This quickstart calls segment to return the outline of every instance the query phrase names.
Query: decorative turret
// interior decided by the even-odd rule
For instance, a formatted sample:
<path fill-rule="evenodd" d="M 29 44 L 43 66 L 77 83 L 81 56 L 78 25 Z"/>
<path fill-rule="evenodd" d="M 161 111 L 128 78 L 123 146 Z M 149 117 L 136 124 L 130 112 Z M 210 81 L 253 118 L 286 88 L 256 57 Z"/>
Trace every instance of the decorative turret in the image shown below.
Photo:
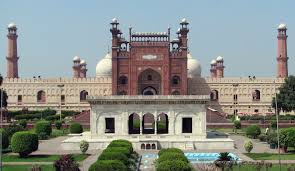
<path fill-rule="evenodd" d="M 217 77 L 216 68 L 217 61 L 214 59 L 213 59 L 210 64 L 211 65 L 210 72 L 211 78 L 216 78 Z"/>
<path fill-rule="evenodd" d="M 81 67 L 80 63 L 81 61 L 79 57 L 77 56 L 76 55 L 73 59 L 73 68 L 72 66 L 73 70 L 73 77 L 75 78 L 79 78 L 80 77 Z"/>
<path fill-rule="evenodd" d="M 6 58 L 7 60 L 7 77 L 10 78 L 17 78 L 19 77 L 18 72 L 18 61 L 19 57 L 17 55 L 17 36 L 18 38 L 17 32 L 17 28 L 15 23 L 10 23 L 8 26 L 8 36 L 7 34 L 8 40 L 8 54 Z"/>
<path fill-rule="evenodd" d="M 180 23 L 181 29 L 180 27 L 180 31 L 179 29 L 177 33 L 179 35 L 180 43 L 180 50 L 183 51 L 183 55 L 186 56 L 187 54 L 187 49 L 188 49 L 187 45 L 188 39 L 187 40 L 187 35 L 189 31 L 188 26 L 189 25 L 188 21 L 184 18 L 183 18 Z"/>
<path fill-rule="evenodd" d="M 216 77 L 219 78 L 223 78 L 224 76 L 224 70 L 225 66 L 223 65 L 224 59 L 223 61 L 223 57 L 219 56 L 216 58 Z"/>
<path fill-rule="evenodd" d="M 288 37 L 286 33 L 287 29 L 286 25 L 284 24 L 280 24 L 278 27 L 278 36 L 277 34 L 278 42 L 278 48 L 277 65 L 277 77 L 284 78 L 288 76 L 288 64 L 287 47 L 287 37 Z"/>
<path fill-rule="evenodd" d="M 111 24 L 110 22 L 111 26 L 110 32 L 112 33 L 112 50 L 118 51 L 117 50 L 119 47 L 119 37 L 120 37 L 122 33 L 119 29 L 119 27 L 118 29 L 119 24 L 118 20 L 115 18 L 113 18 Z"/>
<path fill-rule="evenodd" d="M 86 60 L 81 60 L 80 65 L 80 77 L 82 78 L 86 78 L 87 76 L 87 70 L 86 65 L 87 65 L 85 61 Z"/>

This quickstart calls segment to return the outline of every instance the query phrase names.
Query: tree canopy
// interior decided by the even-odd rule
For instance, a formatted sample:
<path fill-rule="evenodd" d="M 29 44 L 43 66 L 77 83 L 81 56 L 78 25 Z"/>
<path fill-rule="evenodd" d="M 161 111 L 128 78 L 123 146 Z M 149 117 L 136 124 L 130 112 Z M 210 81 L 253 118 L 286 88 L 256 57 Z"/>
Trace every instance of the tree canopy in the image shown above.
<path fill-rule="evenodd" d="M 285 83 L 278 88 L 279 92 L 277 95 L 277 103 L 278 111 L 282 109 L 284 111 L 289 112 L 293 110 L 295 110 L 295 76 L 290 76 L 285 79 Z M 272 107 L 275 108 L 276 106 L 275 102 L 275 98 L 273 98 L 272 103 Z"/>

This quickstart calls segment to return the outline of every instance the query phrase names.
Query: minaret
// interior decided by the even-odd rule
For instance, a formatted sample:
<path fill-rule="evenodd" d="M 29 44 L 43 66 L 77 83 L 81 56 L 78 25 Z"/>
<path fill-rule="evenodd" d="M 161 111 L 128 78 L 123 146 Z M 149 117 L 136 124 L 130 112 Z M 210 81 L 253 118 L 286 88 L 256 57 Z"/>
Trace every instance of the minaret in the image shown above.
<path fill-rule="evenodd" d="M 77 56 L 76 55 L 73 59 L 73 68 L 72 66 L 73 70 L 73 77 L 75 78 L 79 78 L 80 76 L 81 65 L 80 64 L 80 58 Z"/>
<path fill-rule="evenodd" d="M 187 35 L 189 31 L 188 26 L 189 25 L 188 21 L 184 18 L 183 18 L 180 23 L 181 27 L 178 33 L 180 36 L 179 35 L 180 43 L 180 49 L 183 53 L 181 54 L 185 55 L 185 59 L 186 58 L 188 50 L 187 44 L 188 40 Z"/>
<path fill-rule="evenodd" d="M 224 76 L 224 68 L 225 68 L 223 64 L 223 62 L 224 62 L 222 57 L 220 56 L 219 55 L 216 59 L 216 63 L 217 61 L 216 66 L 216 77 L 219 78 L 223 78 Z"/>
<path fill-rule="evenodd" d="M 17 55 L 17 36 L 18 38 L 17 32 L 17 28 L 15 23 L 10 23 L 8 26 L 8 36 L 7 34 L 8 40 L 8 54 L 6 58 L 7 60 L 7 78 L 17 78 L 19 77 L 18 72 L 18 61 L 19 57 Z"/>
<path fill-rule="evenodd" d="M 111 23 L 111 27 L 110 31 L 112 35 L 112 46 L 111 50 L 112 62 L 112 94 L 114 95 L 118 94 L 117 93 L 118 84 L 117 86 L 118 75 L 118 59 L 119 43 L 119 39 L 118 34 L 121 32 L 119 28 L 118 29 L 119 24 L 118 20 L 115 18 L 113 18 Z"/>
<path fill-rule="evenodd" d="M 215 59 L 213 59 L 210 64 L 211 65 L 210 72 L 211 78 L 216 78 L 217 75 L 216 70 L 216 63 L 217 63 Z"/>
<path fill-rule="evenodd" d="M 86 60 L 81 60 L 80 65 L 81 66 L 80 71 L 80 78 L 85 78 L 87 77 L 86 73 L 87 75 L 87 70 L 86 65 L 87 65 L 85 61 Z"/>
<path fill-rule="evenodd" d="M 288 76 L 288 64 L 287 47 L 287 38 L 288 36 L 286 34 L 287 29 L 285 24 L 280 24 L 278 27 L 278 37 L 277 35 L 278 41 L 278 48 L 277 65 L 277 77 L 282 78 L 284 78 Z"/>

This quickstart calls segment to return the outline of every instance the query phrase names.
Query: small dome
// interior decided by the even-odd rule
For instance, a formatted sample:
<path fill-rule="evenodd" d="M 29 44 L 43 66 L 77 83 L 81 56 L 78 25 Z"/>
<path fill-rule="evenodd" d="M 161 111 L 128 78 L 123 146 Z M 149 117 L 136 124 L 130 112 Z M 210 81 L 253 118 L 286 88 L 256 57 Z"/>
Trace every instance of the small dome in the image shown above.
<path fill-rule="evenodd" d="M 8 24 L 8 28 L 16 28 L 16 24 L 14 22 L 10 22 L 12 23 Z"/>
<path fill-rule="evenodd" d="M 218 62 L 222 62 L 223 61 L 223 57 L 219 56 L 216 58 L 217 63 Z"/>
<path fill-rule="evenodd" d="M 210 64 L 213 65 L 214 65 L 218 62 L 214 59 L 213 59 Z"/>
<path fill-rule="evenodd" d="M 286 24 L 282 23 L 278 26 L 278 29 L 286 29 Z"/>
<path fill-rule="evenodd" d="M 187 23 L 186 17 L 185 19 L 184 17 L 181 21 L 181 23 Z"/>
<path fill-rule="evenodd" d="M 81 60 L 80 63 L 82 65 L 86 65 L 86 61 L 85 60 Z"/>
<path fill-rule="evenodd" d="M 196 77 L 196 76 L 200 77 L 201 75 L 201 66 L 198 60 L 193 58 L 189 52 L 187 55 L 187 65 L 188 73 L 188 77 Z"/>
<path fill-rule="evenodd" d="M 118 22 L 117 18 L 113 18 L 112 21 L 112 23 L 118 23 Z"/>
<path fill-rule="evenodd" d="M 112 74 L 112 58 L 110 53 L 107 53 L 104 58 L 99 61 L 96 66 L 96 76 L 111 76 Z"/>
<path fill-rule="evenodd" d="M 75 56 L 73 59 L 73 61 L 80 61 L 80 57 L 79 56 Z"/>

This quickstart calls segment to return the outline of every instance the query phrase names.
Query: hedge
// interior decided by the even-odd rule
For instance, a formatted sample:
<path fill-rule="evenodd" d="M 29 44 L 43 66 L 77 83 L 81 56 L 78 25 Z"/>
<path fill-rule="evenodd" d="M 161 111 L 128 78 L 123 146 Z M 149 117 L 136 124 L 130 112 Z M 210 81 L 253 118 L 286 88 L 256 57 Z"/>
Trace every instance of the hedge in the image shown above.
<path fill-rule="evenodd" d="M 184 156 L 184 154 L 172 152 L 166 152 L 160 156 L 158 160 L 158 163 L 160 163 L 164 161 L 175 161 L 175 160 L 179 161 L 183 161 L 188 163 L 188 159 Z"/>
<path fill-rule="evenodd" d="M 71 116 L 76 115 L 82 112 L 70 110 L 62 110 L 61 113 L 65 116 Z"/>
<path fill-rule="evenodd" d="M 35 127 L 35 131 L 39 138 L 41 139 L 45 139 L 49 136 L 50 136 L 52 132 L 51 123 L 48 121 L 40 121 L 36 123 Z"/>
<path fill-rule="evenodd" d="M 56 111 L 55 110 L 47 109 L 46 110 L 36 111 L 28 111 L 27 114 L 23 114 L 23 112 L 21 111 L 18 112 L 16 111 L 12 114 L 14 118 L 14 119 L 19 120 L 24 119 L 28 120 L 39 119 L 42 117 L 42 118 L 46 118 L 48 116 L 55 115 L 56 113 Z"/>
<path fill-rule="evenodd" d="M 13 134 L 20 131 L 24 131 L 24 128 L 20 125 L 18 125 L 14 123 L 12 124 L 11 124 L 7 127 L 3 129 L 6 131 L 6 132 L 9 138 L 9 140 L 10 140 Z"/>
<path fill-rule="evenodd" d="M 246 130 L 246 134 L 247 136 L 255 139 L 261 134 L 261 130 L 260 127 L 259 127 L 256 125 L 251 125 L 249 126 L 248 126 Z"/>
<path fill-rule="evenodd" d="M 128 148 L 124 147 L 107 147 L 103 152 L 103 153 L 106 152 L 118 152 L 123 154 L 127 156 L 128 157 L 130 157 L 131 154 Z"/>
<path fill-rule="evenodd" d="M 23 131 L 19 132 L 17 132 L 12 136 L 11 141 L 11 148 L 13 152 L 18 153 L 20 157 L 25 157 L 29 155 L 31 153 L 37 150 L 38 150 L 38 138 L 37 134 L 32 133 Z"/>
<path fill-rule="evenodd" d="M 164 161 L 160 163 L 157 165 L 157 169 L 155 170 L 160 171 L 191 171 L 193 170 L 190 164 L 186 162 L 182 161 L 175 160 L 173 161 Z"/>
<path fill-rule="evenodd" d="M 179 153 L 184 155 L 183 151 L 177 148 L 167 148 L 165 149 L 161 149 L 158 154 L 160 156 L 165 153 L 173 153 L 171 152 L 175 153 Z"/>
<path fill-rule="evenodd" d="M 60 120 L 60 115 L 52 115 L 45 117 L 45 120 L 51 121 Z M 65 115 L 61 114 L 61 117 L 62 119 L 65 118 Z"/>
<path fill-rule="evenodd" d="M 83 129 L 81 124 L 77 123 L 72 123 L 70 126 L 70 133 L 76 134 L 84 132 L 83 131 Z"/>
<path fill-rule="evenodd" d="M 120 152 L 103 152 L 98 158 L 98 160 L 118 160 L 120 161 L 127 166 L 128 164 L 128 157 L 124 154 Z"/>
<path fill-rule="evenodd" d="M 60 130 L 62 127 L 62 123 L 64 122 L 60 121 L 55 121 L 55 125 L 56 129 Z"/>
<path fill-rule="evenodd" d="M 131 153 L 133 152 L 133 148 L 132 143 L 126 140 L 118 139 L 120 140 L 114 140 L 107 146 L 110 147 L 125 147 L 129 149 L 130 153 Z"/>
<path fill-rule="evenodd" d="M 89 171 L 127 171 L 127 168 L 121 161 L 117 160 L 100 160 L 94 163 L 90 166 Z"/>
<path fill-rule="evenodd" d="M 19 120 L 18 124 L 21 125 L 25 130 L 27 126 L 27 121 L 23 119 L 24 120 Z"/>
<path fill-rule="evenodd" d="M 2 129 L 0 129 L 0 134 L 2 141 L 2 149 L 4 149 L 8 148 L 9 144 L 9 136 L 6 130 Z"/>

